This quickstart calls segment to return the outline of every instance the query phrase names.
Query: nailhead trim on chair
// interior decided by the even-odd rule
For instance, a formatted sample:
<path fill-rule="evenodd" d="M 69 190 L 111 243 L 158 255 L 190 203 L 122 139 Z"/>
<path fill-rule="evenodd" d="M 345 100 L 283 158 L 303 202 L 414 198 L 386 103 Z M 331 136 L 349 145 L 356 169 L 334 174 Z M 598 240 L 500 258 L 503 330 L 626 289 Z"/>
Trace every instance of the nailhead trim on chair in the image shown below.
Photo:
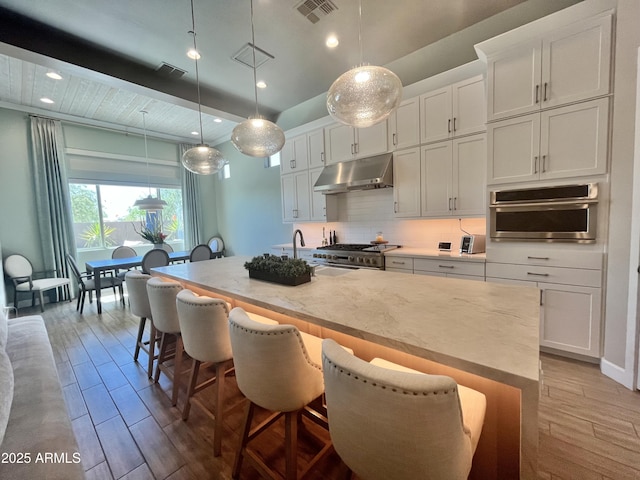
<path fill-rule="evenodd" d="M 322 368 L 314 363 L 310 358 L 308 354 L 307 350 L 301 337 L 298 330 L 294 328 L 276 332 L 268 332 L 260 331 L 253 329 L 249 329 L 240 326 L 234 323 L 230 323 L 230 327 L 243 330 L 248 333 L 252 333 L 256 334 L 273 336 L 271 335 L 282 335 L 294 332 L 300 344 L 303 348 L 302 350 L 308 363 L 319 370 L 322 370 Z"/>
<path fill-rule="evenodd" d="M 451 392 L 456 392 L 457 389 L 448 390 L 440 391 L 408 391 L 404 390 L 400 391 L 395 387 L 391 387 L 387 385 L 380 384 L 374 383 L 370 383 L 374 387 L 379 387 L 384 390 L 388 388 L 395 393 L 401 393 L 405 395 L 420 395 L 427 396 L 433 394 L 433 395 L 444 394 L 448 394 Z M 323 354 L 323 359 L 335 369 L 338 369 L 340 373 L 345 374 L 350 377 L 352 377 L 356 380 L 362 381 L 363 383 L 367 383 L 366 379 L 359 380 L 361 379 L 358 376 L 349 371 L 343 370 L 345 369 L 339 367 L 328 359 Z"/>
<path fill-rule="evenodd" d="M 195 307 L 205 307 L 209 308 L 213 306 L 217 308 L 219 307 L 217 306 L 223 306 L 224 310 L 228 317 L 229 311 L 226 302 L 223 304 L 214 305 L 210 304 L 193 303 L 183 300 L 185 299 L 181 299 L 181 303 L 182 302 L 187 305 Z"/>

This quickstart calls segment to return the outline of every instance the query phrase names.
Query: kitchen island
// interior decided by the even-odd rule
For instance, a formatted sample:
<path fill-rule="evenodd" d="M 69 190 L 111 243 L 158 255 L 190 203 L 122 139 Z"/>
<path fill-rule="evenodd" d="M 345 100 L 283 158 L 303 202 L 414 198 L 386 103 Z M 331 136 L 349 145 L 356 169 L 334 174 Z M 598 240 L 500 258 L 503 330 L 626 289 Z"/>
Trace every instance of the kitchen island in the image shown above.
<path fill-rule="evenodd" d="M 353 349 L 355 354 L 367 360 L 377 356 L 429 373 L 450 375 L 459 383 L 483 392 L 487 397 L 487 410 L 482 434 L 470 478 L 494 479 L 535 478 L 537 467 L 537 410 L 539 391 L 539 292 L 533 288 L 455 279 L 420 276 L 366 269 L 352 270 L 320 267 L 310 283 L 291 287 L 250 279 L 243 266 L 248 257 L 228 257 L 221 259 L 175 265 L 153 269 L 152 274 L 174 279 L 196 292 L 224 298 L 235 306 L 296 325 L 301 329 L 315 335 L 332 338 Z"/>

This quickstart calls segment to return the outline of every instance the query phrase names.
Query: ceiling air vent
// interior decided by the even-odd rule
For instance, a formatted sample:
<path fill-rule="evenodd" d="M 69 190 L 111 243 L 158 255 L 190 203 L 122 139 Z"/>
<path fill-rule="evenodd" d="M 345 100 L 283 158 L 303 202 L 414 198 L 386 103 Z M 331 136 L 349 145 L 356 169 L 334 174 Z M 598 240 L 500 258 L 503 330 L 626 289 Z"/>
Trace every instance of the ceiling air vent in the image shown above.
<path fill-rule="evenodd" d="M 294 8 L 312 23 L 315 24 L 323 17 L 338 9 L 337 8 L 334 3 L 329 0 L 304 0 L 296 4 Z"/>
<path fill-rule="evenodd" d="M 237 61 L 253 69 L 253 44 L 248 43 L 240 49 L 237 53 L 232 56 L 232 59 Z M 256 68 L 259 67 L 270 59 L 274 59 L 274 56 L 256 46 L 255 49 L 255 54 Z"/>
<path fill-rule="evenodd" d="M 157 67 L 155 71 L 160 75 L 166 78 L 171 78 L 176 79 L 181 77 L 187 72 L 179 68 L 171 65 L 165 62 L 164 62 Z"/>

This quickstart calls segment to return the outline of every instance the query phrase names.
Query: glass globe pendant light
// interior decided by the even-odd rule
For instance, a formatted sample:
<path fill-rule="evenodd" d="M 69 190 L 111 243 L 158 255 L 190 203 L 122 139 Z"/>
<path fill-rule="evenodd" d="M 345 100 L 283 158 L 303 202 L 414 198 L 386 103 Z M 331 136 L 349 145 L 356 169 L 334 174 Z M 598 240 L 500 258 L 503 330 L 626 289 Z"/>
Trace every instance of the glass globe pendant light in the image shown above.
<path fill-rule="evenodd" d="M 274 123 L 260 117 L 258 111 L 257 84 L 255 49 L 255 38 L 253 16 L 253 0 L 251 0 L 251 26 L 253 57 L 253 77 L 256 112 L 255 117 L 251 117 L 237 125 L 232 132 L 231 140 L 235 147 L 242 153 L 249 156 L 258 157 L 267 157 L 273 155 L 278 152 L 283 148 L 285 141 L 284 132 Z"/>
<path fill-rule="evenodd" d="M 151 193 L 150 182 L 149 165 L 147 141 L 146 124 L 146 117 L 147 111 L 141 110 L 140 112 L 143 118 L 144 139 L 146 166 L 149 194 L 148 197 L 136 200 L 133 206 L 142 210 L 151 211 L 158 211 L 163 209 L 167 204 L 165 201 L 159 198 L 152 197 Z"/>
<path fill-rule="evenodd" d="M 331 117 L 341 123 L 359 128 L 369 127 L 384 120 L 397 109 L 401 102 L 402 96 L 402 83 L 395 73 L 381 66 L 364 65 L 362 61 L 362 47 L 361 30 L 362 4 L 361 0 L 359 0 L 359 26 L 360 66 L 347 71 L 334 81 L 328 92 L 327 99 L 327 109 Z"/>
<path fill-rule="evenodd" d="M 222 153 L 216 149 L 204 143 L 203 135 L 202 118 L 200 88 L 199 80 L 198 59 L 199 55 L 197 53 L 193 55 L 195 63 L 198 108 L 200 128 L 200 144 L 196 145 L 185 152 L 182 157 L 182 164 L 188 170 L 196 174 L 207 175 L 215 174 L 222 169 L 227 162 Z M 191 1 L 192 26 L 193 30 L 189 32 L 193 37 L 193 51 L 197 52 L 194 11 L 193 4 L 193 0 Z"/>

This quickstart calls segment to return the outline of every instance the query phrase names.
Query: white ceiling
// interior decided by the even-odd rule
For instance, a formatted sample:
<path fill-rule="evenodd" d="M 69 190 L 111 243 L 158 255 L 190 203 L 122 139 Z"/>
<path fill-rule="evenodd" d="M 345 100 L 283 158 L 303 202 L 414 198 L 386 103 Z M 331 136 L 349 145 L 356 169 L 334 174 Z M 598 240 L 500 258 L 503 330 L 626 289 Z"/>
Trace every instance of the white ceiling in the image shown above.
<path fill-rule="evenodd" d="M 133 130 L 142 128 L 142 108 L 150 113 L 146 117 L 148 131 L 179 140 L 198 140 L 189 133 L 199 129 L 194 62 L 184 54 L 192 44 L 190 1 L 184 0 L 0 0 L 0 45 L 0 106 L 48 112 L 60 118 L 98 124 L 124 126 Z M 330 0 L 337 9 L 313 24 L 298 11 L 299 0 L 254 0 L 255 44 L 275 57 L 258 68 L 257 77 L 265 81 L 269 87 L 258 91 L 259 109 L 262 115 L 275 119 L 280 112 L 324 93 L 340 74 L 361 62 L 358 38 L 358 2 L 354 0 Z M 227 140 L 235 124 L 255 112 L 252 69 L 230 58 L 251 40 L 250 0 L 194 0 L 198 49 L 203 56 L 198 63 L 201 84 L 205 141 L 214 144 Z M 370 64 L 387 65 L 454 33 L 521 3 L 538 4 L 548 10 L 554 1 L 561 9 L 576 0 L 362 0 L 362 61 Z M 163 77 L 155 71 L 163 61 L 187 72 L 177 80 Z M 330 33 L 338 35 L 341 44 L 333 51 L 323 43 Z M 62 73 L 63 81 L 51 80 L 44 75 L 51 68 Z M 411 71 L 396 71 L 405 84 L 411 80 Z M 45 95 L 56 102 L 48 106 L 39 101 Z M 326 0 L 306 0 L 307 4 Z"/>

